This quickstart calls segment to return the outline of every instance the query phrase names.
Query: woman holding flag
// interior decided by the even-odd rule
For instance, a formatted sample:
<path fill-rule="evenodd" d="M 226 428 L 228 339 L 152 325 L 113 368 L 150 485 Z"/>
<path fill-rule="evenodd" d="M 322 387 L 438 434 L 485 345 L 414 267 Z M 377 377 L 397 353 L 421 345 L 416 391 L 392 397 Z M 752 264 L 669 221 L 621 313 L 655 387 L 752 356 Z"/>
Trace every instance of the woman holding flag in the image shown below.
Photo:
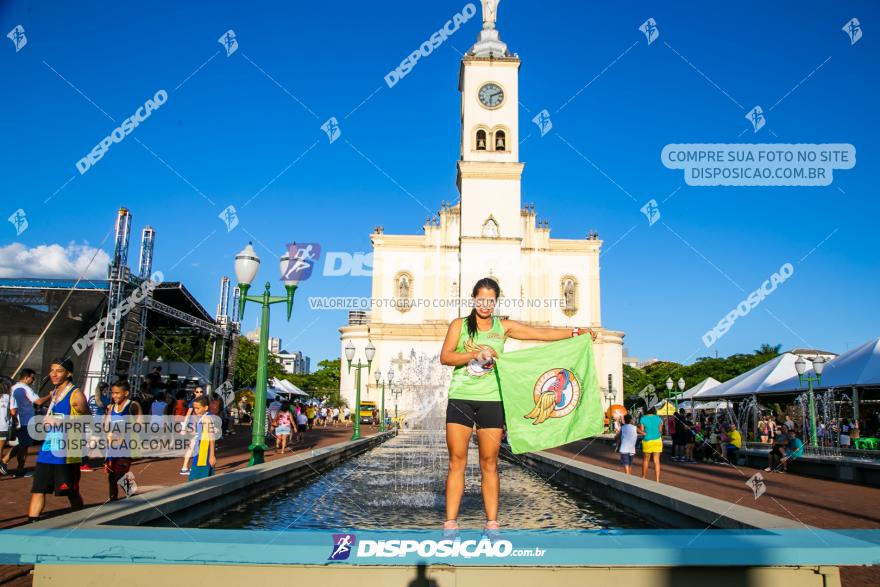
<path fill-rule="evenodd" d="M 494 374 L 495 358 L 504 352 L 504 342 L 508 337 L 520 340 L 555 341 L 589 332 L 594 340 L 597 334 L 589 328 L 560 329 L 556 328 L 536 328 L 510 320 L 503 320 L 493 315 L 500 292 L 499 284 L 491 278 L 482 278 L 474 286 L 472 292 L 474 306 L 467 318 L 457 318 L 450 325 L 440 353 L 440 363 L 454 367 L 450 384 L 446 420 L 446 436 L 449 453 L 449 465 L 446 486 L 446 519 L 443 530 L 453 532 L 459 529 L 457 519 L 464 490 L 464 478 L 469 443 L 474 426 L 477 430 L 481 476 L 481 485 L 486 518 L 485 531 L 490 532 L 500 529 L 497 521 L 499 490 L 497 461 L 504 424 L 504 414 L 498 378 Z"/>

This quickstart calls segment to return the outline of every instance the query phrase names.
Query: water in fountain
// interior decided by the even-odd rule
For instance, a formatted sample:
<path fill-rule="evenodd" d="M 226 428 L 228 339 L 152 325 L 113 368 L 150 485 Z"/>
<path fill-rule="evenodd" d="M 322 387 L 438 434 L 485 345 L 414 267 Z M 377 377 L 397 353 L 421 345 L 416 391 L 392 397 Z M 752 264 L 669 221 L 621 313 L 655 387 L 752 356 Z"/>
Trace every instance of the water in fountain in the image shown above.
<path fill-rule="evenodd" d="M 811 440 L 812 436 L 809 415 L 809 397 L 807 391 L 798 395 L 795 399 L 795 403 L 799 408 L 801 419 L 802 437 L 802 441 L 804 445 L 804 454 L 817 454 L 818 452 L 811 444 Z"/>
<path fill-rule="evenodd" d="M 439 357 L 410 352 L 408 366 L 393 380 L 403 391 L 401 416 L 408 425 L 396 437 L 363 455 L 342 464 L 307 482 L 290 485 L 204 521 L 200 527 L 261 529 L 310 528 L 373 528 L 440 528 L 445 516 L 445 485 L 448 461 L 445 433 L 445 409 L 450 370 L 439 363 Z M 499 522 L 508 527 L 528 529 L 539 528 L 581 529 L 645 527 L 649 524 L 619 509 L 596 500 L 587 493 L 553 483 L 519 465 L 501 460 L 498 465 L 501 486 Z M 464 491 L 459 518 L 462 527 L 480 528 L 485 520 L 481 491 L 478 449 L 473 440 L 468 452 Z"/>
<path fill-rule="evenodd" d="M 816 404 L 817 419 L 825 424 L 824 439 L 825 442 L 820 444 L 819 453 L 821 456 L 838 458 L 842 456 L 839 445 L 839 439 L 832 432 L 832 423 L 837 422 L 839 426 L 839 415 L 835 400 L 835 393 L 831 388 L 822 394 L 816 394 L 815 400 Z"/>
<path fill-rule="evenodd" d="M 744 441 L 748 439 L 748 434 L 759 414 L 758 400 L 756 395 L 752 395 L 741 402 L 738 413 L 735 420 L 738 429 Z"/>

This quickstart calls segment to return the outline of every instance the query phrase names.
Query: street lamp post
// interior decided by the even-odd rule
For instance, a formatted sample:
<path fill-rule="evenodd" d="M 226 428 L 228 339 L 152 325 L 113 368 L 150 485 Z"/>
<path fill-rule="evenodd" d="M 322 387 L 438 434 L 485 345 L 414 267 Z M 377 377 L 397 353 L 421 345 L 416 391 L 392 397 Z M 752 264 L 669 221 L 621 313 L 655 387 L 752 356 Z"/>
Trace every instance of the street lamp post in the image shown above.
<path fill-rule="evenodd" d="M 375 373 L 375 380 L 378 388 L 381 382 L 381 398 L 380 421 L 380 425 L 379 432 L 386 432 L 385 415 L 385 382 L 381 378 L 381 374 L 378 369 Z M 394 376 L 394 372 L 392 368 L 389 368 L 387 375 L 387 381 L 390 389 Z"/>
<path fill-rule="evenodd" d="M 816 448 L 817 444 L 817 433 L 814 392 L 813 387 L 813 383 L 819 383 L 825 362 L 821 355 L 812 360 L 813 365 L 813 369 L 816 375 L 815 377 L 804 375 L 806 368 L 806 361 L 800 356 L 795 363 L 795 368 L 797 372 L 799 380 L 801 387 L 805 381 L 808 385 L 809 414 L 811 435 L 810 445 Z"/>
<path fill-rule="evenodd" d="M 394 397 L 395 405 L 395 409 L 394 416 L 395 424 L 399 429 L 398 410 L 398 399 L 402 392 L 401 388 L 399 383 L 396 387 L 391 386 L 391 393 Z"/>
<path fill-rule="evenodd" d="M 607 410 L 609 425 L 609 432 L 614 433 L 614 423 L 613 414 L 611 410 L 614 401 L 615 395 L 614 390 L 610 387 L 611 383 L 611 377 L 609 374 L 609 388 L 605 390 L 605 396 L 608 402 L 608 406 Z"/>
<path fill-rule="evenodd" d="M 676 396 L 676 412 L 678 412 L 678 401 L 683 393 L 685 388 L 685 380 L 681 376 L 677 382 L 677 385 L 679 390 Z"/>
<path fill-rule="evenodd" d="M 344 350 L 347 359 L 348 371 L 350 373 L 353 366 L 356 368 L 356 391 L 354 428 L 351 440 L 357 440 L 361 438 L 360 431 L 360 399 L 361 377 L 361 369 L 366 368 L 370 372 L 371 365 L 375 352 L 375 348 L 369 340 L 365 349 L 366 363 L 362 363 L 359 359 L 357 363 L 352 365 L 355 353 L 355 348 L 351 340 Z"/>
<path fill-rule="evenodd" d="M 258 351 L 256 383 L 254 395 L 255 402 L 252 420 L 252 440 L 249 449 L 251 453 L 248 466 L 264 463 L 265 439 L 266 393 L 267 389 L 268 367 L 269 309 L 272 304 L 287 303 L 287 320 L 291 317 L 294 295 L 298 284 L 298 280 L 285 280 L 286 296 L 270 296 L 270 282 L 266 283 L 263 294 L 250 296 L 247 293 L 260 265 L 260 260 L 250 242 L 235 258 L 235 272 L 241 294 L 239 305 L 239 316 L 243 319 L 246 302 L 253 302 L 261 305 L 262 310 Z M 282 277 L 287 274 L 290 258 L 286 253 L 280 260 Z"/>

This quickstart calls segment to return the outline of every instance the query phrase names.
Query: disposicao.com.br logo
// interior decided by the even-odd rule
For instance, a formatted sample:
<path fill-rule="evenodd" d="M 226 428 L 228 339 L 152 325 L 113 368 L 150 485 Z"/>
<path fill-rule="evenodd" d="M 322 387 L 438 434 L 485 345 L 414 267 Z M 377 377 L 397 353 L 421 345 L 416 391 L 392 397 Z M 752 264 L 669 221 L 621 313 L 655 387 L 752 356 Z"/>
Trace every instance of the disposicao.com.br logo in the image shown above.
<path fill-rule="evenodd" d="M 538 548 L 532 549 L 514 549 L 511 541 L 502 539 L 491 540 L 485 537 L 479 540 L 443 539 L 439 540 L 427 539 L 418 540 L 414 539 L 393 539 L 381 540 L 361 539 L 357 541 L 356 558 L 394 558 L 405 557 L 411 554 L 423 558 L 503 558 L 521 556 L 543 556 L 546 550 Z"/>

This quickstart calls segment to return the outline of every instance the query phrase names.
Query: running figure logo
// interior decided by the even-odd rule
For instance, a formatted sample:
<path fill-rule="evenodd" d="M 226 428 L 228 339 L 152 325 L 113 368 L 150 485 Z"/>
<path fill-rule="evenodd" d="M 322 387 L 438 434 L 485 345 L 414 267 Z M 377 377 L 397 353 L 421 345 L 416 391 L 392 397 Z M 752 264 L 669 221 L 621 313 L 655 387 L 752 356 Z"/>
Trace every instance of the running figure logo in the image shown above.
<path fill-rule="evenodd" d="M 754 495 L 754 499 L 757 499 L 766 492 L 766 486 L 762 474 L 759 472 L 754 475 L 747 481 L 744 483 L 748 486 L 753 490 Z"/>
<path fill-rule="evenodd" d="M 755 134 L 765 125 L 766 121 L 762 108 L 758 104 L 744 117 L 752 123 Z"/>
<path fill-rule="evenodd" d="M 578 404 L 581 395 L 579 383 L 572 372 L 567 369 L 557 368 L 545 372 L 538 379 L 534 388 L 534 394 L 535 408 L 523 417 L 533 419 L 532 425 L 540 424 L 552 417 L 564 417 L 574 411 Z"/>
<path fill-rule="evenodd" d="M 117 483 L 122 489 L 125 495 L 128 497 L 130 497 L 138 492 L 138 487 L 134 477 L 134 474 L 130 471 L 123 476 L 119 479 Z"/>
<path fill-rule="evenodd" d="M 325 123 L 321 125 L 321 129 L 326 133 L 331 144 L 341 136 L 341 130 L 338 122 L 335 117 L 330 117 Z"/>
<path fill-rule="evenodd" d="M 648 18 L 643 24 L 639 26 L 639 29 L 645 36 L 649 45 L 653 43 L 659 36 L 659 29 L 656 22 L 653 18 Z"/>
<path fill-rule="evenodd" d="M 333 534 L 333 548 L 330 556 L 328 560 L 338 561 L 341 560 L 347 560 L 349 557 L 356 541 L 356 538 L 354 534 Z"/>
<path fill-rule="evenodd" d="M 236 208 L 232 205 L 228 205 L 218 216 L 225 224 L 227 228 L 227 232 L 231 232 L 239 223 L 239 220 Z"/>
<path fill-rule="evenodd" d="M 29 224 L 24 210 L 20 208 L 13 213 L 7 220 L 15 227 L 17 236 L 21 235 L 24 231 L 28 228 Z"/>
<path fill-rule="evenodd" d="M 290 243 L 288 246 L 288 253 L 289 259 L 288 266 L 283 275 L 281 280 L 288 281 L 304 281 L 310 277 L 314 266 L 317 262 L 320 256 L 321 246 L 317 243 Z"/>
<path fill-rule="evenodd" d="M 27 38 L 24 29 L 21 25 L 17 25 L 6 35 L 14 44 L 16 53 L 20 51 L 27 43 Z"/>
<path fill-rule="evenodd" d="M 649 226 L 651 226 L 660 219 L 660 215 L 659 208 L 655 199 L 651 199 L 639 210 L 645 215 L 649 222 Z"/>
<path fill-rule="evenodd" d="M 536 124 L 540 130 L 541 136 L 545 136 L 552 128 L 552 123 L 551 118 L 549 113 L 546 109 L 542 109 L 531 121 Z"/>
<path fill-rule="evenodd" d="M 851 46 L 860 40 L 862 36 L 862 31 L 859 20 L 857 18 L 853 18 L 842 27 L 842 29 L 848 36 L 851 42 Z"/>
<path fill-rule="evenodd" d="M 238 47 L 237 37 L 234 31 L 230 29 L 219 38 L 218 41 L 224 48 L 228 57 L 237 51 Z"/>

